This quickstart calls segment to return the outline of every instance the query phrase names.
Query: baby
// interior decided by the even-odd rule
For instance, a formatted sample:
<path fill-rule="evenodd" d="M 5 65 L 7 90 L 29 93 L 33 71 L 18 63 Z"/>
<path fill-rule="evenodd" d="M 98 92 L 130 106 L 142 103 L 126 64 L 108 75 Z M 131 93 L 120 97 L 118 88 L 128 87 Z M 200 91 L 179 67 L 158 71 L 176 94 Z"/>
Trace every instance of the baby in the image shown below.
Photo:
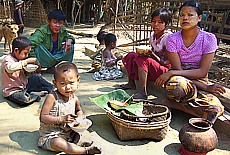
<path fill-rule="evenodd" d="M 52 151 L 60 152 L 64 152 L 67 154 L 101 154 L 101 149 L 95 146 L 91 146 L 92 143 L 85 142 L 82 145 L 87 147 L 81 147 L 76 144 L 79 140 L 79 134 L 75 132 L 70 128 L 68 124 L 76 120 L 76 118 L 80 118 L 84 117 L 82 109 L 81 109 L 79 100 L 74 94 L 77 90 L 80 79 L 76 65 L 70 62 L 63 61 L 56 65 L 54 71 L 54 78 L 53 83 L 56 88 L 56 90 L 49 94 L 46 98 L 42 107 L 40 117 L 41 126 L 40 127 L 40 137 L 38 141 L 38 146 L 44 149 Z"/>

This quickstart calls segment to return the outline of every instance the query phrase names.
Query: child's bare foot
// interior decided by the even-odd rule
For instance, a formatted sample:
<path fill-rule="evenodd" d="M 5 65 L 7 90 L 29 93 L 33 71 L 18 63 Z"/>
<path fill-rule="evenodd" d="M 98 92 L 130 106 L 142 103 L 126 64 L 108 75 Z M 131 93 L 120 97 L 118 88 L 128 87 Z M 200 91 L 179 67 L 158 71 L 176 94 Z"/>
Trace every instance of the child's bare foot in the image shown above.
<path fill-rule="evenodd" d="M 91 147 L 86 148 L 86 152 L 87 150 L 86 154 L 101 154 L 101 148 L 95 146 L 91 146 Z"/>
<path fill-rule="evenodd" d="M 93 141 L 88 140 L 85 138 L 81 136 L 80 135 L 79 133 L 75 133 L 75 135 L 73 139 L 73 143 L 77 144 L 78 146 L 87 147 L 91 146 L 93 143 Z"/>
<path fill-rule="evenodd" d="M 78 142 L 77 145 L 84 147 L 88 147 L 92 145 L 93 143 L 93 141 L 88 142 L 86 141 L 84 142 Z"/>

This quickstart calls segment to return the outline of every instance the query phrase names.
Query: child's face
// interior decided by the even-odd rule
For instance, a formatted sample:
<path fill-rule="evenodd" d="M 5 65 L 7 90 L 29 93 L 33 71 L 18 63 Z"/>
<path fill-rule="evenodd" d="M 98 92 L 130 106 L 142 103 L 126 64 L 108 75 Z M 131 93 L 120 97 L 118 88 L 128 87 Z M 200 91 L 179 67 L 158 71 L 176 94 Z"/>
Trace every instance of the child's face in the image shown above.
<path fill-rule="evenodd" d="M 63 74 L 59 74 L 56 78 L 56 80 L 53 80 L 54 86 L 58 89 L 59 93 L 63 95 L 64 97 L 68 97 L 74 93 L 74 91 L 75 93 L 78 87 L 78 83 L 80 82 L 80 78 L 77 74 L 73 69 L 69 69 L 69 70 L 64 72 Z"/>
<path fill-rule="evenodd" d="M 19 60 L 23 60 L 27 58 L 29 53 L 31 49 L 31 47 L 29 46 L 25 48 L 20 52 L 19 49 L 15 48 L 13 52 L 13 55 Z"/>
<path fill-rule="evenodd" d="M 59 20 L 55 19 L 50 19 L 52 20 L 48 20 L 48 22 L 50 29 L 52 33 L 59 33 L 59 32 L 64 24 L 64 21 Z"/>
<path fill-rule="evenodd" d="M 117 41 L 111 43 L 111 49 L 117 48 L 116 47 L 116 42 Z"/>
<path fill-rule="evenodd" d="M 158 34 L 160 32 L 164 31 L 166 26 L 164 21 L 160 19 L 160 16 L 155 16 L 154 18 L 153 16 L 152 22 L 151 22 L 154 33 L 154 34 Z"/>
<path fill-rule="evenodd" d="M 202 18 L 202 15 L 198 16 L 198 15 L 194 7 L 186 6 L 184 7 L 182 7 L 180 13 L 180 24 L 183 30 L 184 29 L 189 29 L 195 27 L 197 27 L 198 22 L 200 22 Z"/>

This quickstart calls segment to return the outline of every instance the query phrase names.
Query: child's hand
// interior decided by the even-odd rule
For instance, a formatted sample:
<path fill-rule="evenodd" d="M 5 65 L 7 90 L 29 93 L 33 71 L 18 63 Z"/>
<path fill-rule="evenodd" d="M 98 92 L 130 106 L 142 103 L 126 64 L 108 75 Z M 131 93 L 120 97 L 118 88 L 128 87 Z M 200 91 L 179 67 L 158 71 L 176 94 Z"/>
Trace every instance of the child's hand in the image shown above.
<path fill-rule="evenodd" d="M 39 61 L 37 64 L 38 66 L 37 71 L 36 69 L 35 73 L 40 74 L 41 72 L 41 65 Z"/>
<path fill-rule="evenodd" d="M 30 63 L 34 64 L 35 63 L 37 59 L 35 58 L 29 58 L 25 59 L 27 63 L 28 64 L 32 64 Z"/>
<path fill-rule="evenodd" d="M 118 60 L 120 61 L 117 61 L 117 65 L 119 66 L 123 66 L 123 64 L 122 60 Z"/>
<path fill-rule="evenodd" d="M 75 120 L 76 116 L 77 115 L 69 114 L 68 115 L 62 116 L 61 117 L 60 123 L 62 124 L 71 123 Z"/>

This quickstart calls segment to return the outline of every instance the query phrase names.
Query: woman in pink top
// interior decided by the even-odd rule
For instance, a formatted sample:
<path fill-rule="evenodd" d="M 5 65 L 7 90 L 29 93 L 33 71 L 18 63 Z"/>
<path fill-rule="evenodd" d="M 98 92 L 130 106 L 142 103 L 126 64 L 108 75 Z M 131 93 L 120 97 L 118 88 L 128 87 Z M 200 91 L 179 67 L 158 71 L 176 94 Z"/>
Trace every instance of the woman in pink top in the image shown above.
<path fill-rule="evenodd" d="M 171 35 L 167 38 L 166 47 L 168 54 L 168 58 L 172 66 L 171 70 L 159 76 L 155 83 L 156 85 L 160 87 L 165 84 L 168 97 L 179 102 L 184 102 L 192 100 L 199 96 L 196 92 L 196 88 L 203 91 L 219 95 L 225 93 L 225 89 L 221 86 L 217 84 L 208 84 L 208 80 L 207 76 L 214 57 L 217 46 L 217 41 L 216 36 L 212 34 L 201 30 L 198 26 L 198 22 L 200 22 L 202 18 L 202 9 L 199 3 L 193 0 L 188 0 L 180 7 L 179 11 L 181 30 Z M 193 115 L 200 116 L 204 114 L 202 113 L 196 112 L 191 109 L 187 109 L 185 110 L 181 104 L 175 103 L 168 106 L 182 110 L 183 110 Z M 223 112 L 223 106 L 219 104 L 222 109 L 219 111 Z"/>
<path fill-rule="evenodd" d="M 154 82 L 158 77 L 160 75 L 168 71 L 168 69 L 170 66 L 165 55 L 165 44 L 167 36 L 173 32 L 166 30 L 167 25 L 171 22 L 171 12 L 165 8 L 161 8 L 156 10 L 152 13 L 151 19 L 153 31 L 151 34 L 150 40 L 150 44 L 153 50 L 149 52 L 149 56 L 144 56 L 136 54 L 138 53 L 133 52 L 129 52 L 122 60 L 125 67 L 127 71 L 129 80 L 127 84 L 120 85 L 118 88 L 125 89 L 136 89 L 135 80 L 139 80 L 139 89 L 138 93 L 133 96 L 134 99 L 147 99 L 147 93 L 146 89 L 147 81 Z"/>

